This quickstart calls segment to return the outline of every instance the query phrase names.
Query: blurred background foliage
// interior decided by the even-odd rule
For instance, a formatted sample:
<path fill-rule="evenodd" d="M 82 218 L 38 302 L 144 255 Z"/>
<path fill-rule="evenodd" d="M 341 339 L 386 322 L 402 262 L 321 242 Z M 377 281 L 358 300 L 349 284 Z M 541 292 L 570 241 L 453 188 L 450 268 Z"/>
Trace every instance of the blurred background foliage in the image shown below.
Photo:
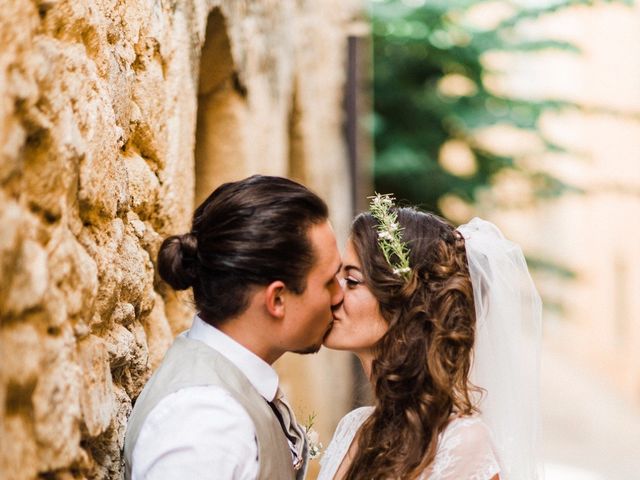
<path fill-rule="evenodd" d="M 544 113 L 567 109 L 580 109 L 579 105 L 559 99 L 514 98 L 498 86 L 501 72 L 490 59 L 498 54 L 521 54 L 553 49 L 579 54 L 578 48 L 568 42 L 552 39 L 526 38 L 521 27 L 527 22 L 574 5 L 592 5 L 592 1 L 573 1 L 537 2 L 537 8 L 514 2 L 466 0 L 377 0 L 371 2 L 374 66 L 374 103 L 373 128 L 375 147 L 374 182 L 377 192 L 395 192 L 396 197 L 449 217 L 443 202 L 452 200 L 473 205 L 500 175 L 510 174 L 527 183 L 532 192 L 529 201 L 558 196 L 568 190 L 580 191 L 537 167 L 535 157 L 548 152 L 564 152 L 563 147 L 546 138 L 539 126 Z M 493 148 L 490 141 L 483 141 L 483 132 L 498 126 L 526 139 L 519 152 L 506 154 Z M 496 21 L 487 26 L 477 20 L 481 7 L 488 7 Z"/>

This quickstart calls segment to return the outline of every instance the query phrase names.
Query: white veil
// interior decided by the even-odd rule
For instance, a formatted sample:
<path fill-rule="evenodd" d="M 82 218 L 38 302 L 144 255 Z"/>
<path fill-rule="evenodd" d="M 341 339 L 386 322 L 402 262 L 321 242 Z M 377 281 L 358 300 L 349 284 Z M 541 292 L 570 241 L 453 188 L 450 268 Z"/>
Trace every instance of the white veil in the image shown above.
<path fill-rule="evenodd" d="M 501 480 L 529 480 L 542 478 L 543 474 L 538 463 L 539 423 L 539 368 L 542 303 L 529 274 L 525 259 L 519 246 L 505 238 L 495 225 L 475 217 L 472 221 L 457 228 L 465 239 L 467 256 L 473 289 L 476 315 L 476 336 L 471 376 L 471 382 L 485 390 L 479 405 L 481 416 L 492 432 L 502 469 L 500 476 Z"/>

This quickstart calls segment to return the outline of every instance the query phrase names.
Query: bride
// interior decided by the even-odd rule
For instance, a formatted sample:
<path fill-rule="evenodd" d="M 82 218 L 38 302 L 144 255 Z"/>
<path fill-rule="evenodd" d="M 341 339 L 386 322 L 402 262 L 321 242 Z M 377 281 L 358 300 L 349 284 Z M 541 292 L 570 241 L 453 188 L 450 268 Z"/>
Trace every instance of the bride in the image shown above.
<path fill-rule="evenodd" d="M 541 304 L 519 247 L 504 238 L 495 225 L 477 218 L 456 230 L 437 216 L 410 208 L 396 208 L 390 195 L 373 196 L 370 212 L 356 216 L 346 248 L 341 275 L 345 293 L 343 305 L 334 313 L 334 325 L 324 342 L 328 348 L 353 351 L 359 358 L 374 390 L 375 406 L 358 408 L 343 417 L 322 459 L 319 479 L 519 480 L 540 478 L 536 464 L 537 424 L 537 368 Z"/>

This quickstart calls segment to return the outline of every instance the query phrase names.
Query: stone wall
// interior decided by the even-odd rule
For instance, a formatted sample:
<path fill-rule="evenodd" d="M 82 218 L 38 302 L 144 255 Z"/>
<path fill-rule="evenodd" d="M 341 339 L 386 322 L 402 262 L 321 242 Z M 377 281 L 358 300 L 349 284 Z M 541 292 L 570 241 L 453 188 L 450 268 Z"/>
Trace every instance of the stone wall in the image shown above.
<path fill-rule="evenodd" d="M 120 451 L 130 406 L 177 331 L 188 325 L 191 313 L 189 297 L 176 295 L 160 282 L 153 266 L 162 237 L 188 229 L 196 198 L 200 199 L 221 182 L 259 172 L 294 176 L 306 182 L 329 201 L 337 231 L 343 236 L 350 217 L 347 173 L 341 130 L 341 106 L 344 77 L 345 31 L 360 2 L 157 0 L 149 3 L 139 0 L 13 0 L 0 2 L 0 353 L 0 477 L 4 479 L 61 478 L 119 478 L 122 471 Z M 347 360 L 324 353 L 315 369 L 347 367 Z M 344 381 L 326 389 L 331 402 L 346 401 L 348 391 Z M 294 390 L 306 390 L 306 385 L 293 374 L 284 380 Z M 328 426 L 341 411 L 327 416 Z M 321 390 L 310 397 L 322 399 Z"/>

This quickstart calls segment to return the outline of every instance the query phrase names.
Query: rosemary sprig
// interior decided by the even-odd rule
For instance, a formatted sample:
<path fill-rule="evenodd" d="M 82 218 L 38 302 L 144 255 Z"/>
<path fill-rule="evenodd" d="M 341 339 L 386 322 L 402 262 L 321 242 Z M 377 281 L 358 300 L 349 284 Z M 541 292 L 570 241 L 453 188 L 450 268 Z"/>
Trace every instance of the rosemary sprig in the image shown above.
<path fill-rule="evenodd" d="M 411 270 L 409 263 L 409 249 L 406 243 L 402 241 L 402 229 L 397 222 L 397 214 L 393 209 L 395 200 L 392 194 L 382 194 L 376 193 L 375 196 L 367 197 L 371 200 L 370 207 L 370 211 L 372 215 L 377 221 L 378 244 L 386 260 L 391 267 L 394 274 L 402 277 L 408 280 Z"/>

